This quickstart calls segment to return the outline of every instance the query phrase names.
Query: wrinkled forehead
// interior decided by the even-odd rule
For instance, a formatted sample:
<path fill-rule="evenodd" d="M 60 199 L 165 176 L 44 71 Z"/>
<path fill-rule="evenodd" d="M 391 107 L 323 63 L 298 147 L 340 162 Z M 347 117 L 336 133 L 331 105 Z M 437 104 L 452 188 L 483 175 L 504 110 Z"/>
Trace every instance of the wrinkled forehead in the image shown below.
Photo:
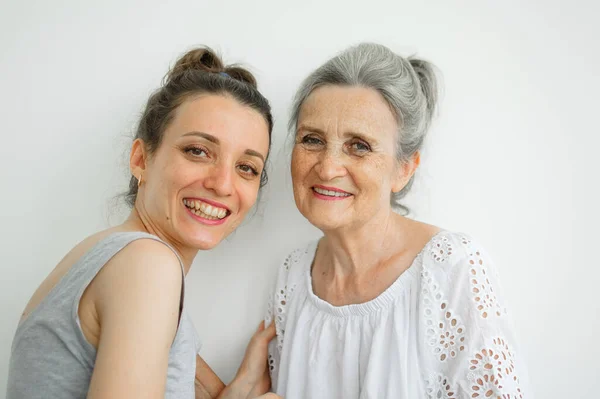
<path fill-rule="evenodd" d="M 363 87 L 343 86 L 324 86 L 314 90 L 306 99 L 300 109 L 297 129 L 307 126 L 313 126 L 326 131 L 340 131 L 353 130 L 358 132 L 376 134 L 385 132 L 396 133 L 398 129 L 398 124 L 395 116 L 386 100 L 375 90 Z"/>

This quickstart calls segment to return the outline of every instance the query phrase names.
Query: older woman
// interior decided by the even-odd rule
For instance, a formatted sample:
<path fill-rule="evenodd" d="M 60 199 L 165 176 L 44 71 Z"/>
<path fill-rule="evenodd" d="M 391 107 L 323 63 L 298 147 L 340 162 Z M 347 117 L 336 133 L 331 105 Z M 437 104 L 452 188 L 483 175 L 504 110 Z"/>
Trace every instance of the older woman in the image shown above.
<path fill-rule="evenodd" d="M 446 398 L 523 398 L 527 392 L 523 376 L 525 372 L 502 298 L 499 294 L 497 276 L 493 264 L 479 244 L 467 235 L 448 231 L 404 217 L 396 211 L 404 209 L 399 200 L 408 192 L 420 160 L 419 154 L 436 106 L 436 78 L 431 64 L 414 58 L 405 59 L 381 45 L 362 44 L 347 50 L 328 61 L 305 80 L 296 96 L 290 126 L 296 136 L 291 163 L 295 202 L 300 212 L 323 233 L 323 237 L 291 253 L 281 265 L 268 319 L 274 318 L 278 341 L 271 343 L 269 360 L 274 391 L 288 398 L 393 398 L 397 399 Z"/>
<path fill-rule="evenodd" d="M 14 338 L 9 368 L 7 398 L 213 398 L 248 398 L 268 390 L 267 343 L 275 331 L 259 328 L 235 379 L 227 388 L 197 354 L 198 346 L 195 329 L 185 309 L 184 279 L 198 251 L 213 248 L 240 224 L 255 202 L 260 188 L 265 181 L 265 164 L 269 151 L 272 123 L 271 110 L 268 102 L 257 89 L 254 77 L 241 67 L 226 67 L 210 49 L 198 48 L 185 54 L 168 74 L 163 85 L 149 99 L 141 118 L 130 156 L 131 183 L 128 199 L 133 209 L 124 223 L 86 238 L 66 255 L 37 290 L 26 308 Z"/>

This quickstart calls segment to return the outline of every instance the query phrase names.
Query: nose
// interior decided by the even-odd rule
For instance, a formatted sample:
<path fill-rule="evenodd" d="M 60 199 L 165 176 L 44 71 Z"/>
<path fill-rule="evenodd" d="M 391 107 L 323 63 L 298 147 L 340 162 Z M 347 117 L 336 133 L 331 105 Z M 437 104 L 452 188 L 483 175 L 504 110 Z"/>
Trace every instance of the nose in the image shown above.
<path fill-rule="evenodd" d="M 218 197 L 225 197 L 230 196 L 233 192 L 233 181 L 232 170 L 228 166 L 221 162 L 220 163 L 214 164 L 204 182 L 204 186 L 215 193 Z"/>
<path fill-rule="evenodd" d="M 315 170 L 322 181 L 330 181 L 336 178 L 344 176 L 348 173 L 343 160 L 344 154 L 329 148 L 328 150 L 321 153 L 318 162 L 315 166 Z"/>

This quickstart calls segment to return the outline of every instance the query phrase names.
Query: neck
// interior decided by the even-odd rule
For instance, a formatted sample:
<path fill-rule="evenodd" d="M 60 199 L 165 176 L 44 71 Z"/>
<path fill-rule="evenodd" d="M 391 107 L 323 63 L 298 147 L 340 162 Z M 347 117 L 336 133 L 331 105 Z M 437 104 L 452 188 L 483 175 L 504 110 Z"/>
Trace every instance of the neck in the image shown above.
<path fill-rule="evenodd" d="M 398 241 L 403 239 L 399 227 L 405 218 L 397 214 L 390 209 L 385 209 L 366 223 L 360 225 L 328 231 L 324 231 L 323 252 L 325 262 L 337 276 L 362 275 L 382 263 L 398 252 Z"/>
<path fill-rule="evenodd" d="M 186 276 L 190 269 L 194 259 L 198 252 L 198 249 L 187 247 L 167 234 L 163 233 L 152 221 L 134 206 L 128 218 L 120 227 L 124 230 L 129 231 L 129 230 L 146 232 L 150 234 L 155 235 L 175 249 L 175 250 L 180 257 L 183 263 Z"/>

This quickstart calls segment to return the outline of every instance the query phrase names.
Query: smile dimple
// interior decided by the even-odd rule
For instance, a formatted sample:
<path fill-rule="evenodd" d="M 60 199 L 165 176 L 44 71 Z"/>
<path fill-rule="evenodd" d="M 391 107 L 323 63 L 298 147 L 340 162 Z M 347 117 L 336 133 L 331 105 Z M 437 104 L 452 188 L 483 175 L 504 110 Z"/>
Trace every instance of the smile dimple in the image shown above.
<path fill-rule="evenodd" d="M 228 215 L 228 210 L 214 206 L 199 200 L 184 199 L 183 202 L 186 207 L 194 214 L 203 218 L 211 220 L 217 220 L 222 219 Z"/>

